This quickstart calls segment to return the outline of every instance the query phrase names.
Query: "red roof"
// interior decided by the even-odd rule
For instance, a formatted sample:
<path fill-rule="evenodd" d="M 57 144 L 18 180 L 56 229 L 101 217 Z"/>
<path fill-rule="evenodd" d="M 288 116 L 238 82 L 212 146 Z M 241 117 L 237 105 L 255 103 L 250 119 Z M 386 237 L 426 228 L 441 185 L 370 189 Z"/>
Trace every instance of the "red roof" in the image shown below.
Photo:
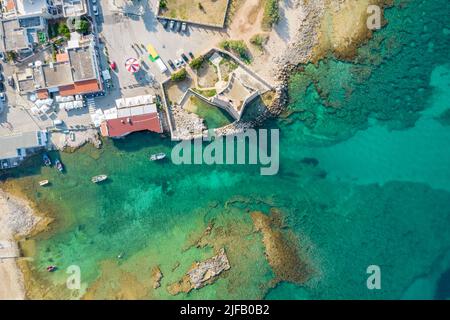
<path fill-rule="evenodd" d="M 130 133 L 140 131 L 150 131 L 160 133 L 162 133 L 162 130 L 158 113 L 149 113 L 149 114 L 118 118 L 104 121 L 101 125 L 101 132 L 103 136 L 114 137 L 122 137 Z"/>
<path fill-rule="evenodd" d="M 83 94 L 92 93 L 100 91 L 100 87 L 98 81 L 95 79 L 91 80 L 88 80 L 77 82 L 73 84 L 59 87 L 59 94 L 62 96 L 70 96 L 79 94 Z"/>
<path fill-rule="evenodd" d="M 47 89 L 41 89 L 43 90 L 39 90 L 36 92 L 37 94 L 38 99 L 48 99 L 49 97 L 49 93 Z"/>

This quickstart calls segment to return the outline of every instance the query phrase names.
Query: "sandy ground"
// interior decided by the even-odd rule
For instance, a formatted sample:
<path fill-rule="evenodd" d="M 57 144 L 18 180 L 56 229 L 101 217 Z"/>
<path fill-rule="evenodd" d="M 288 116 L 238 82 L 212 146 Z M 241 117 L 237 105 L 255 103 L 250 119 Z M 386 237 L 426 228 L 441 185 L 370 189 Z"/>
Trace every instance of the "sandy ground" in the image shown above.
<path fill-rule="evenodd" d="M 40 220 L 37 216 L 33 215 L 33 211 L 26 202 L 10 195 L 0 190 L 0 300 L 13 299 L 25 299 L 25 292 L 22 275 L 16 263 L 16 258 L 1 258 L 4 257 L 18 256 L 18 251 L 15 247 L 15 236 L 23 236 L 30 233 Z M 10 244 L 13 248 L 7 248 Z"/>

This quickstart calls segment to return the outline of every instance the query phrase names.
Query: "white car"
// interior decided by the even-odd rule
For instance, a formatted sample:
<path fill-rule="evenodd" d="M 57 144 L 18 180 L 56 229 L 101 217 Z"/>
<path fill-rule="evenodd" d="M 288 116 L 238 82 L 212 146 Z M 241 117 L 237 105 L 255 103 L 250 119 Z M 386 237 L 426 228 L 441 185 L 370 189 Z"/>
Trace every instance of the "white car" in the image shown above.
<path fill-rule="evenodd" d="M 92 5 L 94 6 L 91 8 L 93 8 L 93 12 L 95 16 L 98 16 L 99 14 L 98 7 L 96 5 Z"/>
<path fill-rule="evenodd" d="M 0 92 L 0 101 L 5 102 L 6 100 L 6 94 L 2 92 L 1 94 Z"/>
<path fill-rule="evenodd" d="M 97 0 L 92 0 L 92 4 L 96 4 L 97 2 Z"/>

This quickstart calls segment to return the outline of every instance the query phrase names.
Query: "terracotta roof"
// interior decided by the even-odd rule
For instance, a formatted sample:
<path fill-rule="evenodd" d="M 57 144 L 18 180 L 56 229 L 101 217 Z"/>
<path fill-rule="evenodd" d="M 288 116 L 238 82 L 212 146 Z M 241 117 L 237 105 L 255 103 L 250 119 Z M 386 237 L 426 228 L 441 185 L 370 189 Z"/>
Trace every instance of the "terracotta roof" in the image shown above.
<path fill-rule="evenodd" d="M 158 113 L 149 113 L 151 114 L 140 115 L 107 120 L 101 124 L 101 132 L 103 136 L 114 137 L 121 137 L 133 132 L 144 131 L 150 131 L 160 133 L 162 133 L 162 130 Z"/>
<path fill-rule="evenodd" d="M 77 82 L 72 85 L 63 86 L 59 87 L 59 94 L 62 96 L 69 96 L 73 95 L 82 94 L 92 93 L 100 91 L 100 87 L 98 81 L 95 79 L 91 80 L 89 80 Z"/>
<path fill-rule="evenodd" d="M 8 12 L 14 10 L 15 8 L 15 4 L 13 0 L 9 0 L 6 5 L 6 8 Z"/>
<path fill-rule="evenodd" d="M 69 60 L 69 55 L 66 53 L 60 53 L 56 55 L 56 61 L 59 62 L 68 62 Z"/>
<path fill-rule="evenodd" d="M 49 95 L 49 93 L 47 89 L 41 89 L 43 90 L 38 90 L 36 93 L 38 98 L 41 99 L 48 99 Z"/>

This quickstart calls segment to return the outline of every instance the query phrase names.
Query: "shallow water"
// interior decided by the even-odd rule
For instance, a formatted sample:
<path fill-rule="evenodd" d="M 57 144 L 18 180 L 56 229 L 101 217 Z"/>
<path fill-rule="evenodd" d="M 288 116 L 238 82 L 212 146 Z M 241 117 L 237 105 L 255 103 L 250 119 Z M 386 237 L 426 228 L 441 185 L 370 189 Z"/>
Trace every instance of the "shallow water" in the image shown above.
<path fill-rule="evenodd" d="M 441 14 L 449 5 L 446 0 L 430 2 L 410 1 L 403 9 L 395 8 L 387 10 L 388 26 L 375 34 L 374 38 L 361 48 L 357 64 L 329 59 L 293 76 L 290 89 L 292 114 L 288 117 L 267 123 L 267 127 L 280 129 L 280 172 L 273 176 L 260 176 L 259 166 L 245 165 L 174 165 L 169 161 L 149 162 L 148 155 L 158 152 L 170 153 L 173 144 L 151 134 L 134 134 L 121 141 L 106 141 L 102 150 L 86 147 L 73 154 L 59 154 L 68 171 L 62 175 L 50 168 L 41 168 L 39 156 L 30 160 L 26 167 L 9 173 L 5 187 L 16 186 L 36 203 L 41 211 L 49 212 L 57 219 L 50 230 L 31 239 L 37 245 L 30 268 L 35 282 L 31 297 L 79 297 L 86 293 L 88 298 L 265 298 L 269 299 L 390 298 L 448 298 L 446 270 L 450 267 L 444 257 L 450 246 L 450 155 L 448 148 L 450 127 L 434 119 L 449 106 L 449 31 L 446 17 Z M 301 259 L 312 271 L 303 283 L 289 283 L 274 272 L 266 257 L 262 233 L 256 231 L 249 212 L 256 210 L 269 214 L 270 208 L 278 208 L 284 216 L 284 226 L 279 233 L 296 244 Z M 231 267 L 216 282 L 201 289 L 173 296 L 166 291 L 167 286 L 179 280 L 194 262 L 209 258 L 222 246 L 226 249 Z M 65 286 L 67 275 L 64 270 L 72 264 L 82 268 L 82 290 L 69 291 Z M 382 290 L 367 290 L 368 265 L 379 265 L 382 273 Z M 152 289 L 151 270 L 158 265 L 164 275 L 159 289 Z M 99 185 L 92 184 L 89 177 L 108 173 L 109 181 Z M 53 182 L 49 188 L 39 188 L 36 183 L 44 178 Z M 61 269 L 54 273 L 44 272 L 48 264 L 56 264 Z M 204 237 L 207 225 L 212 225 L 212 232 Z M 280 253 L 280 259 L 290 259 Z"/>

